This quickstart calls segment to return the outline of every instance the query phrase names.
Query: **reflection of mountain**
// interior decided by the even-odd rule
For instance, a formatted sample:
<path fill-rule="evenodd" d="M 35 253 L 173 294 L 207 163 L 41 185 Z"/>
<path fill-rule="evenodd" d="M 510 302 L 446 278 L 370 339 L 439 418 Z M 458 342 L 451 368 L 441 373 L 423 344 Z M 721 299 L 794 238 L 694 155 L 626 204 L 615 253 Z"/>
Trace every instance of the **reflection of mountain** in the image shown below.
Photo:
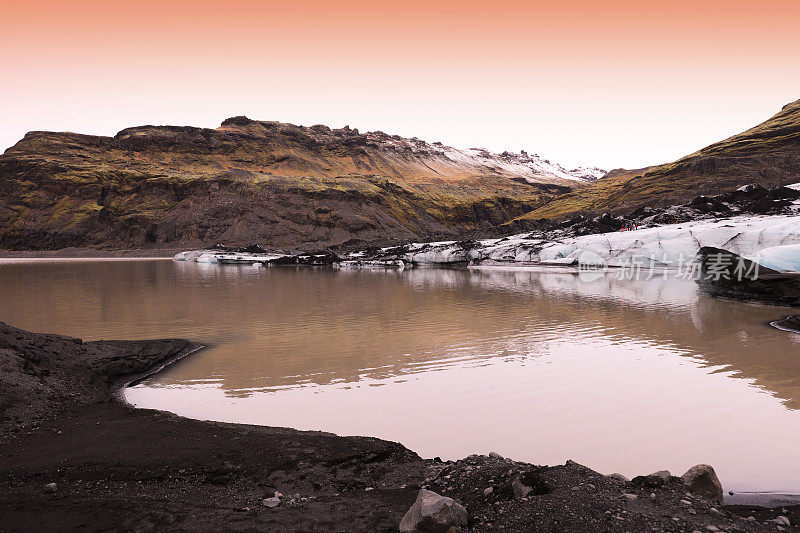
<path fill-rule="evenodd" d="M 645 342 L 698 358 L 710 366 L 722 366 L 776 394 L 791 408 L 800 408 L 800 337 L 771 329 L 766 323 L 790 310 L 716 300 L 697 293 L 694 284 L 677 280 L 618 281 L 612 275 L 587 284 L 573 274 L 514 270 L 417 269 L 402 272 L 336 271 L 330 269 L 229 267 L 162 262 L 2 265 L 0 292 L 7 298 L 0 310 L 0 319 L 22 328 L 68 334 L 88 338 L 136 338 L 178 336 L 212 344 L 212 348 L 174 366 L 158 378 L 161 385 L 216 382 L 233 395 L 250 394 L 253 390 L 283 388 L 309 383 L 353 382 L 366 378 L 404 379 L 406 375 L 450 364 L 484 364 L 488 358 L 525 358 L 549 354 L 552 343 L 572 339 L 585 346 L 598 337 L 621 342 Z"/>

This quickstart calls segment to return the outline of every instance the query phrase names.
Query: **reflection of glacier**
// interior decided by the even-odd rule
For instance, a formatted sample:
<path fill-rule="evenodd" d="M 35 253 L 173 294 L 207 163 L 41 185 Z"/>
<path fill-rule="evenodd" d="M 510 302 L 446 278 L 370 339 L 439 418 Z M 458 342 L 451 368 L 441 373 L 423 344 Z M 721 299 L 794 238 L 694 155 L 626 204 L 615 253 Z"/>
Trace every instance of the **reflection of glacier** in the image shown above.
<path fill-rule="evenodd" d="M 502 268 L 458 269 L 423 268 L 400 271 L 345 270 L 274 267 L 197 268 L 196 264 L 177 265 L 178 275 L 193 292 L 198 281 L 208 289 L 186 298 L 204 314 L 210 330 L 231 331 L 225 340 L 158 379 L 161 385 L 196 383 L 211 376 L 231 395 L 323 384 L 353 384 L 373 380 L 413 379 L 414 375 L 455 366 L 491 364 L 508 359 L 523 361 L 549 355 L 554 343 L 573 342 L 577 349 L 591 349 L 592 342 L 643 343 L 696 358 L 701 364 L 725 368 L 775 393 L 793 407 L 800 407 L 800 363 L 795 356 L 799 347 L 793 336 L 769 328 L 766 323 L 792 310 L 717 300 L 698 293 L 693 282 L 668 277 L 645 280 L 618 280 L 613 272 L 587 284 L 575 273 Z"/>

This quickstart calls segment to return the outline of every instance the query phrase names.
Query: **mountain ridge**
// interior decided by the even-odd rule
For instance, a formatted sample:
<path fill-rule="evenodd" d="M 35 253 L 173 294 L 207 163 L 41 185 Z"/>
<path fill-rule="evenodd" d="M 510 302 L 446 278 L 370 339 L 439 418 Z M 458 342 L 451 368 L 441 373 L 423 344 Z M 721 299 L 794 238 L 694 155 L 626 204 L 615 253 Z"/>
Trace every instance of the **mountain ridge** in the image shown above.
<path fill-rule="evenodd" d="M 579 169 L 573 173 L 536 155 L 489 152 L 481 149 L 463 149 L 377 132 L 362 133 L 348 127 L 334 129 L 321 125 L 307 127 L 232 116 L 215 129 L 186 126 L 138 126 L 124 129 L 111 137 L 64 132 L 30 132 L 0 157 L 0 247 L 15 249 L 55 249 L 63 247 L 136 247 L 254 242 L 276 247 L 331 246 L 354 242 L 368 243 L 449 236 L 494 227 L 533 209 L 552 197 L 580 186 L 602 173 L 597 169 Z"/>
<path fill-rule="evenodd" d="M 550 201 L 517 220 L 562 219 L 581 214 L 598 214 L 604 212 L 619 214 L 631 212 L 643 207 L 663 207 L 687 202 L 698 196 L 719 194 L 752 183 L 771 188 L 800 181 L 800 100 L 785 104 L 779 112 L 758 125 L 689 154 L 673 162 L 633 170 L 617 169 L 609 171 L 604 179 Z"/>

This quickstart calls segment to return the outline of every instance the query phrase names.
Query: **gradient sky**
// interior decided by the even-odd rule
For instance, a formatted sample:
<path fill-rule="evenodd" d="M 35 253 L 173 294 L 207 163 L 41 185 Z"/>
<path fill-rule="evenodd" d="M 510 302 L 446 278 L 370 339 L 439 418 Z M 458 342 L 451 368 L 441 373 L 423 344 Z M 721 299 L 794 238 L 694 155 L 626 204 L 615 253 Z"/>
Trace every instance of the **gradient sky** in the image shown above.
<path fill-rule="evenodd" d="M 631 168 L 670 161 L 765 120 L 789 102 L 800 98 L 800 3 L 796 0 L 685 0 L 391 1 L 160 1 L 142 0 L 121 5 L 106 1 L 12 1 L 4 5 L 0 19 L 0 151 L 13 144 L 29 130 L 71 131 L 109 135 L 131 125 L 168 124 L 216 127 L 226 116 L 245 115 L 257 119 L 385 131 L 463 147 L 480 146 L 499 151 L 524 149 L 569 166 L 580 164 Z"/>

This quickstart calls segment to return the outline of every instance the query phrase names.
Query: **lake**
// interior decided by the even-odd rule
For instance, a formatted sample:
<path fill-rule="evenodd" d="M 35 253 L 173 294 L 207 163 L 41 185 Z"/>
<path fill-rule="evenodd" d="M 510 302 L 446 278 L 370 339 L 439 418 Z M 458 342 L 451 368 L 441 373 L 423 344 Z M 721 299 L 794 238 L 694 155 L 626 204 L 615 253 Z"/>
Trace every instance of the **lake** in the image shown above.
<path fill-rule="evenodd" d="M 693 283 L 668 276 L 639 281 L 619 280 L 612 273 L 589 282 L 570 272 L 516 269 L 418 269 L 399 271 L 209 265 L 158 260 L 96 261 L 0 261 L 0 320 L 24 329 L 82 337 L 87 340 L 183 337 L 209 347 L 126 390 L 126 399 L 137 406 L 167 410 L 194 418 L 330 431 L 341 435 L 368 435 L 401 442 L 424 457 L 456 458 L 489 451 L 538 464 L 559 464 L 570 458 L 603 473 L 620 472 L 630 477 L 666 468 L 679 475 L 696 462 L 713 464 L 726 490 L 800 492 L 800 335 L 771 329 L 768 322 L 797 310 L 718 300 L 699 293 Z"/>

